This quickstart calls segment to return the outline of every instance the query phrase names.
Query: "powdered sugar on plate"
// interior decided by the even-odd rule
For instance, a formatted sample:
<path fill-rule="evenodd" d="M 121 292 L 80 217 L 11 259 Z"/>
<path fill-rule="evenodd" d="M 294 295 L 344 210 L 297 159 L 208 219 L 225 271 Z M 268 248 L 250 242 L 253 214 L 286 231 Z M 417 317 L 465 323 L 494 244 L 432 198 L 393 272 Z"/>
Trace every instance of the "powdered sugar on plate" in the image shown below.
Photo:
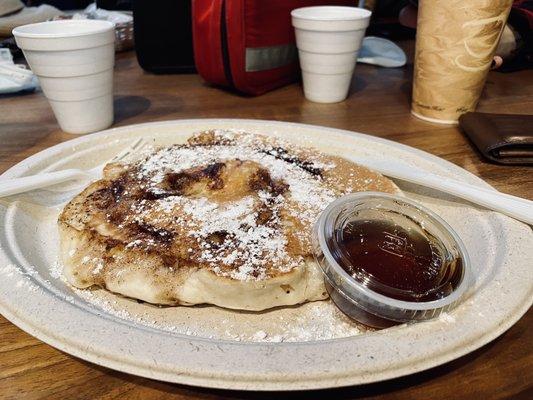
<path fill-rule="evenodd" d="M 15 283 L 15 287 L 18 289 L 26 289 L 31 292 L 41 290 L 41 288 L 31 280 L 31 277 L 37 275 L 37 271 L 32 267 L 34 266 L 29 266 L 24 269 L 18 265 L 12 264 L 7 264 L 7 265 L 0 267 L 0 276 L 4 275 L 4 276 L 9 278 L 18 277 L 18 279 Z"/>
<path fill-rule="evenodd" d="M 156 307 L 120 297 L 100 289 L 92 290 L 83 290 L 72 288 L 77 295 L 97 309 L 113 316 L 137 325 L 170 333 L 200 337 L 209 339 L 245 342 L 305 342 L 336 339 L 364 334 L 368 329 L 348 319 L 328 300 L 304 304 L 299 306 L 257 313 L 236 312 L 215 307 L 202 308 L 188 307 Z"/>

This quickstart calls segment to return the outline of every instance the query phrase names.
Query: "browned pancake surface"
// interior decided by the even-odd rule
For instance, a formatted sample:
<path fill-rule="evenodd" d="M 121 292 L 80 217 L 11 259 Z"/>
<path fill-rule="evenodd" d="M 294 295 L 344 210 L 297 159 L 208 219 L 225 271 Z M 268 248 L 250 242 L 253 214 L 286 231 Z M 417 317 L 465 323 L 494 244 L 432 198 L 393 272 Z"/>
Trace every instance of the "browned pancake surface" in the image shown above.
<path fill-rule="evenodd" d="M 184 268 L 206 268 L 218 275 L 244 281 L 268 279 L 290 271 L 311 255 L 310 231 L 320 212 L 334 199 L 347 193 L 367 190 L 397 193 L 397 188 L 389 179 L 342 158 L 323 154 L 315 150 L 300 148 L 270 137 L 224 131 L 210 131 L 194 135 L 187 143 L 157 150 L 141 160 L 126 165 L 110 164 L 105 169 L 103 179 L 93 184 L 66 206 L 59 221 L 102 242 L 103 269 L 113 265 L 116 253 L 144 254 L 156 259 L 172 273 Z"/>

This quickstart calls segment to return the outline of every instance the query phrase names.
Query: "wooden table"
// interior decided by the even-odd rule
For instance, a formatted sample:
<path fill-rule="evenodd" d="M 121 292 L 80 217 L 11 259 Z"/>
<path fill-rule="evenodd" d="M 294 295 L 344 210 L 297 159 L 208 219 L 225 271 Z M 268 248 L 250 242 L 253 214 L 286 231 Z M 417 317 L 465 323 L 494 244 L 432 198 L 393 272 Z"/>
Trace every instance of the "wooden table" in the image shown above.
<path fill-rule="evenodd" d="M 206 85 L 198 75 L 152 75 L 140 69 L 132 52 L 117 55 L 115 83 L 116 126 L 169 119 L 226 117 L 267 119 L 308 123 L 363 132 L 413 146 L 446 159 L 481 177 L 501 191 L 533 199 L 533 170 L 529 167 L 507 167 L 485 163 L 457 128 L 426 123 L 409 115 L 409 107 L 412 73 L 412 65 L 399 69 L 385 69 L 358 64 L 351 95 L 347 101 L 329 106 L 306 102 L 297 83 L 256 98 L 242 96 Z M 41 398 L 94 399 L 130 398 L 157 399 L 274 398 L 272 394 L 221 391 L 195 388 L 158 382 L 117 372 L 82 361 L 40 342 L 0 317 L 0 398 L 25 399 Z M 418 399 L 533 399 L 533 312 L 529 311 L 520 321 L 498 339 L 471 354 L 439 367 L 407 377 L 364 386 L 308 393 L 311 398 Z M 75 137 L 61 132 L 42 93 L 0 97 L 0 172 L 29 156 L 48 147 Z M 509 74 L 491 72 L 478 111 L 513 113 L 530 113 L 533 109 L 533 70 Z"/>

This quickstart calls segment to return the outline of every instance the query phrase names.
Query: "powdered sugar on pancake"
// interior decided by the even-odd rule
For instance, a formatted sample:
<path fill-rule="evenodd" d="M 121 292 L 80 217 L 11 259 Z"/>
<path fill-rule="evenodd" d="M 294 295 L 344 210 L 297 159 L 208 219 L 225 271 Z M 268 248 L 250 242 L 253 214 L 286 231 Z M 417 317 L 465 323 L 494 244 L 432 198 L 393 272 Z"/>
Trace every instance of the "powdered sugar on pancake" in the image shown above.
<path fill-rule="evenodd" d="M 86 278 L 91 282 L 105 277 L 108 261 L 117 265 L 117 257 L 127 256 L 128 252 L 158 255 L 162 271 L 179 274 L 182 269 L 207 269 L 219 276 L 241 281 L 260 281 L 286 274 L 298 267 L 304 268 L 311 255 L 310 232 L 321 211 L 331 202 L 345 193 L 366 190 L 396 191 L 394 184 L 382 176 L 341 158 L 327 155 L 312 149 L 305 149 L 275 138 L 238 132 L 217 130 L 195 134 L 187 143 L 158 149 L 139 160 L 126 164 L 108 166 L 103 180 L 98 183 L 99 189 L 89 193 L 81 205 L 87 221 L 105 221 L 91 227 L 104 238 L 106 253 L 101 258 L 105 264 L 89 263 L 95 276 Z M 86 227 L 73 217 L 69 222 L 79 230 Z M 70 215 L 67 207 L 64 215 Z M 71 207 L 80 207 L 76 202 Z"/>
<path fill-rule="evenodd" d="M 188 214 L 187 218 L 179 219 L 179 223 L 186 225 L 189 230 L 189 236 L 197 239 L 197 245 L 201 251 L 197 260 L 207 263 L 216 274 L 239 280 L 261 280 L 268 276 L 268 269 L 274 266 L 279 272 L 286 272 L 303 263 L 304 256 L 287 253 L 287 238 L 279 232 L 281 207 L 291 215 L 310 226 L 324 207 L 336 198 L 335 193 L 321 182 L 321 176 L 308 171 L 325 171 L 334 167 L 334 163 L 321 160 L 319 156 L 311 157 L 304 162 L 307 170 L 295 163 L 279 157 L 284 154 L 287 159 L 291 146 L 287 143 L 265 143 L 256 136 L 226 131 L 215 131 L 213 144 L 193 146 L 174 146 L 161 149 L 150 155 L 138 166 L 137 179 L 147 182 L 153 193 L 161 193 L 160 185 L 164 182 L 168 173 L 178 173 L 198 167 L 234 160 L 254 161 L 267 170 L 273 180 L 284 182 L 289 188 L 285 194 L 273 195 L 266 191 L 259 191 L 243 198 L 228 202 L 216 202 L 204 197 L 171 196 L 156 200 L 152 207 L 140 207 L 140 214 L 149 210 L 153 215 L 158 212 L 175 214 L 177 208 Z M 261 203 L 270 209 L 273 215 L 268 224 L 256 224 L 257 208 Z M 223 232 L 233 239 L 225 241 L 216 249 L 205 239 L 218 232 Z M 191 253 L 196 253 L 196 249 L 191 249 Z"/>
<path fill-rule="evenodd" d="M 289 198 L 297 202 L 301 207 L 300 211 L 304 210 L 304 214 L 298 213 L 299 216 L 310 220 L 316 216 L 316 211 L 321 209 L 336 198 L 335 194 L 332 190 L 321 184 L 321 177 L 313 175 L 298 165 L 290 163 L 278 157 L 281 150 L 287 151 L 294 147 L 288 143 L 278 140 L 275 145 L 263 143 L 257 140 L 257 135 L 237 134 L 231 131 L 224 131 L 216 130 L 215 134 L 223 139 L 222 144 L 209 146 L 197 146 L 191 147 L 175 146 L 162 149 L 150 156 L 144 161 L 139 170 L 139 179 L 144 179 L 148 177 L 155 188 L 161 183 L 169 171 L 178 172 L 192 168 L 223 161 L 236 159 L 254 161 L 268 170 L 272 178 L 282 180 L 288 184 L 290 188 Z M 322 160 L 319 155 L 312 156 L 308 152 L 307 157 L 312 158 L 308 167 L 318 171 L 326 171 L 335 167 L 335 163 Z"/>

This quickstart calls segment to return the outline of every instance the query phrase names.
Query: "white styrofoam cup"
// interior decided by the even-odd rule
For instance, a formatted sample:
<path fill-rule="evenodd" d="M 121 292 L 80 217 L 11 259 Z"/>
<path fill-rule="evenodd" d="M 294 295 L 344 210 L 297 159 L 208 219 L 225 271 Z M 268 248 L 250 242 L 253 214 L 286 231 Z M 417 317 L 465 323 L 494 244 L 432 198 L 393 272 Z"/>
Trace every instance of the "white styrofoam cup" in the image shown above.
<path fill-rule="evenodd" d="M 371 12 L 365 9 L 352 7 L 324 6 L 298 8 L 291 12 L 293 26 L 294 26 L 302 74 L 305 97 L 311 101 L 323 103 L 333 103 L 343 101 L 347 96 L 355 66 L 358 52 L 371 16 Z"/>
<path fill-rule="evenodd" d="M 113 123 L 113 78 L 115 33 L 113 24 L 107 21 L 91 20 L 59 20 L 21 26 L 13 30 L 17 44 L 23 51 L 26 59 L 32 70 L 38 77 L 44 93 L 49 101 L 60 126 L 66 132 L 79 134 L 93 132 L 107 128 Z"/>

